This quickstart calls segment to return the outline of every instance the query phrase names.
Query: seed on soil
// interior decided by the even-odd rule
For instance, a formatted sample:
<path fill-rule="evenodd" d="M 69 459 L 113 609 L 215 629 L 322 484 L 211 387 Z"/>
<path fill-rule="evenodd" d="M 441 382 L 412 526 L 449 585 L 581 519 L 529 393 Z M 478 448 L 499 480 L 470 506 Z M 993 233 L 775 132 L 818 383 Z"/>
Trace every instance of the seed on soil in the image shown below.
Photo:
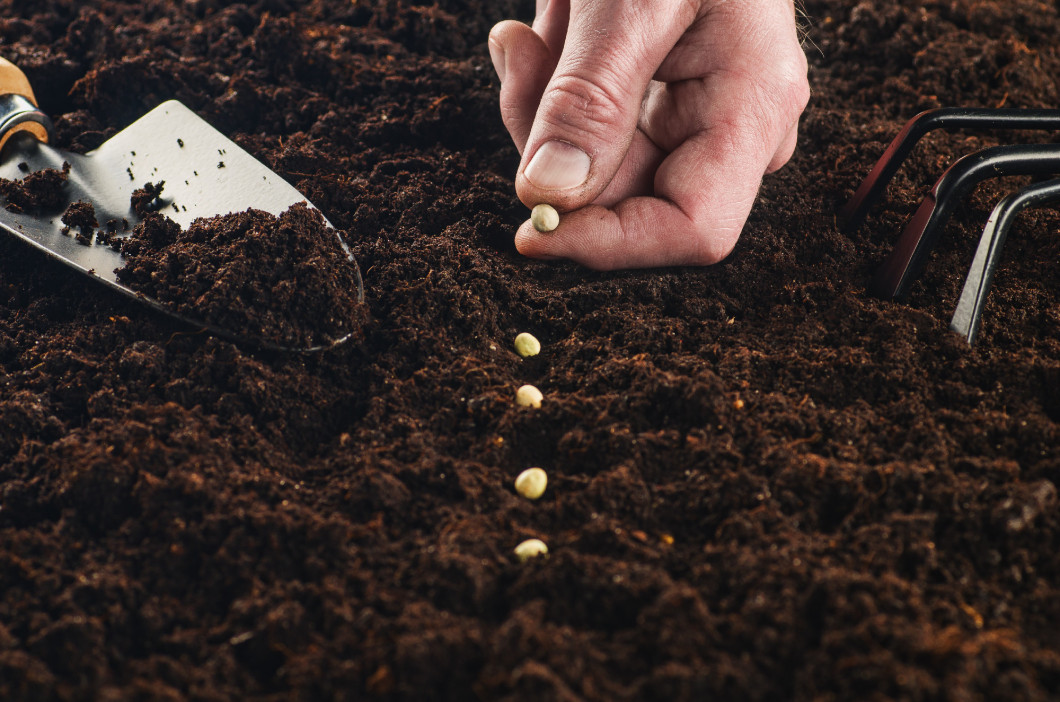
<path fill-rule="evenodd" d="M 745 404 L 744 400 L 738 398 L 733 401 L 733 409 L 739 410 L 744 408 Z"/>
<path fill-rule="evenodd" d="M 519 544 L 513 551 L 521 563 L 538 556 L 547 555 L 548 549 L 545 543 L 538 539 L 528 539 Z"/>
<path fill-rule="evenodd" d="M 539 204 L 533 207 L 531 214 L 531 223 L 537 231 L 544 233 L 551 232 L 557 228 L 560 220 L 558 212 L 550 205 L 546 204 Z"/>
<path fill-rule="evenodd" d="M 547 475 L 545 471 L 538 467 L 532 467 L 523 471 L 516 477 L 514 485 L 517 492 L 522 496 L 531 500 L 535 500 L 541 497 L 545 490 L 547 485 Z"/>
<path fill-rule="evenodd" d="M 541 349 L 541 345 L 538 339 L 529 333 L 524 332 L 517 335 L 514 341 L 514 347 L 517 353 L 524 358 L 537 355 Z"/>
<path fill-rule="evenodd" d="M 522 385 L 516 392 L 516 403 L 521 406 L 527 407 L 540 408 L 543 400 L 543 394 L 539 389 L 531 385 Z"/>

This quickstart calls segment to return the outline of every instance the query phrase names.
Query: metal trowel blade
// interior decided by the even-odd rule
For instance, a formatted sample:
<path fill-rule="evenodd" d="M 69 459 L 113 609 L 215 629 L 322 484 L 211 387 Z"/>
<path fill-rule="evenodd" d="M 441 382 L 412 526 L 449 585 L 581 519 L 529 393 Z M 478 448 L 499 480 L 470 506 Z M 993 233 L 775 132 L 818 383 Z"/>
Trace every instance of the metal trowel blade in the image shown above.
<path fill-rule="evenodd" d="M 0 177 L 17 181 L 32 172 L 48 168 L 61 169 L 65 161 L 71 165 L 66 187 L 67 205 L 47 214 L 13 213 L 0 206 L 0 226 L 70 266 L 122 292 L 192 324 L 240 340 L 240 336 L 177 314 L 154 300 L 132 290 L 118 282 L 114 271 L 122 265 L 121 255 L 106 244 L 81 244 L 72 235 L 63 233 L 62 215 L 69 204 L 79 201 L 91 202 L 101 226 L 112 220 L 127 220 L 130 231 L 141 220 L 129 203 L 133 191 L 149 183 L 165 182 L 160 211 L 185 228 L 195 219 L 240 212 L 252 207 L 278 216 L 294 204 L 308 201 L 301 193 L 181 103 L 174 100 L 164 102 L 102 144 L 98 149 L 83 155 L 58 150 L 24 133 L 13 134 L 0 157 Z"/>

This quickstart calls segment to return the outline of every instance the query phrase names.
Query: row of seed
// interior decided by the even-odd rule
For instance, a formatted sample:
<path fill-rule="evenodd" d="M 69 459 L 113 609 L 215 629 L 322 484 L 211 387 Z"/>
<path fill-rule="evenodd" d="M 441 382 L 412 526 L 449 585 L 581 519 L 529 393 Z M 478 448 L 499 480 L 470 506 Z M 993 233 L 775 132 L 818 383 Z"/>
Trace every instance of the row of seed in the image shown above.
<path fill-rule="evenodd" d="M 516 477 L 514 486 L 517 493 L 526 498 L 535 500 L 541 497 L 547 487 L 547 473 L 539 467 L 532 467 L 523 471 Z M 547 554 L 548 550 L 546 544 L 538 539 L 528 539 L 516 546 L 514 553 L 521 562 L 530 558 Z M 542 344 L 532 335 L 525 332 L 516 336 L 513 347 L 521 357 L 525 358 L 539 354 Z M 516 392 L 516 403 L 523 407 L 540 408 L 544 396 L 539 389 L 531 385 L 522 385 Z"/>
<path fill-rule="evenodd" d="M 515 481 L 515 489 L 519 495 L 535 501 L 544 493 L 547 483 L 547 475 L 542 468 L 533 467 L 520 472 Z M 550 232 L 557 228 L 559 223 L 559 215 L 553 207 L 547 204 L 539 204 L 534 207 L 531 214 L 532 225 L 540 232 Z M 547 554 L 548 549 L 545 543 L 538 539 L 529 539 L 519 544 L 515 549 L 515 554 L 520 561 L 525 561 L 530 558 Z M 531 385 L 523 385 L 516 391 L 516 403 L 524 407 L 540 408 L 544 396 L 539 389 Z M 533 335 L 524 332 L 517 335 L 514 342 L 515 351 L 524 358 L 536 355 L 541 351 L 541 344 Z"/>

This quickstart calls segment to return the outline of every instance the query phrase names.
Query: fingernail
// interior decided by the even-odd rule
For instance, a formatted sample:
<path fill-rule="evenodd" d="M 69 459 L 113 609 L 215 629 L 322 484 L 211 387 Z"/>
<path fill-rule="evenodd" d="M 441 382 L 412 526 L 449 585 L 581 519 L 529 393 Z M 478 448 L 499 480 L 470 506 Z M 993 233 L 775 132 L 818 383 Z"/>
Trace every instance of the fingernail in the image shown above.
<path fill-rule="evenodd" d="M 501 82 L 503 82 L 505 77 L 505 52 L 502 46 L 496 41 L 491 38 L 488 41 L 488 50 L 496 72 Z"/>
<path fill-rule="evenodd" d="M 563 190 L 573 188 L 585 182 L 590 168 L 590 157 L 582 150 L 568 143 L 557 141 L 549 141 L 539 148 L 524 170 L 525 177 L 536 187 L 551 190 Z"/>

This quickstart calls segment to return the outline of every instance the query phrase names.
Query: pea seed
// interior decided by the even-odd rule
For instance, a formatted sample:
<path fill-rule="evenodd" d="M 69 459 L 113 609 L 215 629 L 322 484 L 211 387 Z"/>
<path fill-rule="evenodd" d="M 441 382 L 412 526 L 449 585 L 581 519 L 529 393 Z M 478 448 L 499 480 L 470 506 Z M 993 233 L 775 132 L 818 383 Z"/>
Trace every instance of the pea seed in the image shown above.
<path fill-rule="evenodd" d="M 522 563 L 531 558 L 548 554 L 548 549 L 545 543 L 538 539 L 529 539 L 519 544 L 514 550 L 516 556 Z"/>
<path fill-rule="evenodd" d="M 527 407 L 540 408 L 543 400 L 543 394 L 539 389 L 531 385 L 522 385 L 516 392 L 516 403 L 521 406 Z"/>
<path fill-rule="evenodd" d="M 537 355 L 541 349 L 541 345 L 538 339 L 529 333 L 524 332 L 517 335 L 514 341 L 514 347 L 517 353 L 524 358 Z"/>
<path fill-rule="evenodd" d="M 535 500 L 541 497 L 545 490 L 547 485 L 547 475 L 545 471 L 538 467 L 532 467 L 521 472 L 517 477 L 514 484 L 517 492 L 522 496 L 531 500 Z"/>
<path fill-rule="evenodd" d="M 545 233 L 553 231 L 559 226 L 560 220 L 558 212 L 550 205 L 542 203 L 534 206 L 531 213 L 531 222 L 535 229 L 540 232 Z"/>

